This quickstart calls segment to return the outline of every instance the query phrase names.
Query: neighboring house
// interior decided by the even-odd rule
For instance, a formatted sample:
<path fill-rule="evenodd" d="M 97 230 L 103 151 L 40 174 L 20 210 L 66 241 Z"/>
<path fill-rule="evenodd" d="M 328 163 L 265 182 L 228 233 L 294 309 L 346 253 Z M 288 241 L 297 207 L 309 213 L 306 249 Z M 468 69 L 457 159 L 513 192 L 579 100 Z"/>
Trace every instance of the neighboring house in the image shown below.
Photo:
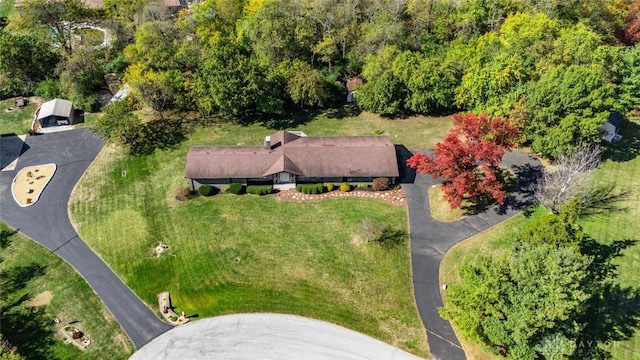
<path fill-rule="evenodd" d="M 616 111 L 611 111 L 609 118 L 601 127 L 603 134 L 602 139 L 610 143 L 615 142 L 621 140 L 622 136 L 618 133 L 621 127 L 624 122 L 624 117 L 620 112 Z"/>
<path fill-rule="evenodd" d="M 347 90 L 347 102 L 349 103 L 356 102 L 356 91 L 357 87 L 363 85 L 363 80 L 358 76 L 356 76 L 349 79 L 348 80 L 346 84 Z"/>
<path fill-rule="evenodd" d="M 76 116 L 74 107 L 71 101 L 63 99 L 55 99 L 44 103 L 37 109 L 34 116 L 34 120 L 32 124 L 32 130 L 37 131 L 43 128 L 65 125 L 72 125 L 78 122 L 79 116 Z"/>
<path fill-rule="evenodd" d="M 308 137 L 301 133 L 281 131 L 265 138 L 262 146 L 192 147 L 187 156 L 185 177 L 191 180 L 191 190 L 196 190 L 201 184 L 208 184 L 220 187 L 225 187 L 232 182 L 238 182 L 246 185 L 259 184 L 272 184 L 277 189 L 294 188 L 296 183 L 344 182 L 355 183 L 371 183 L 377 177 L 388 177 L 393 184 L 399 175 L 395 147 L 387 136 L 317 137 Z"/>

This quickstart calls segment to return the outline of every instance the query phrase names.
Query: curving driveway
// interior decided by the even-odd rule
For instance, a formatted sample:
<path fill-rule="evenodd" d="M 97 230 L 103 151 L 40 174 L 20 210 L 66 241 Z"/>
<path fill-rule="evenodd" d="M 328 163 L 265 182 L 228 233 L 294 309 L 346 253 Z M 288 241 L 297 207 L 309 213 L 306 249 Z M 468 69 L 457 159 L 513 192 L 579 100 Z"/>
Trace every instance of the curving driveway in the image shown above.
<path fill-rule="evenodd" d="M 79 237 L 70 223 L 67 210 L 67 203 L 74 186 L 104 145 L 103 141 L 86 129 L 82 129 L 28 137 L 15 169 L 0 172 L 0 220 L 54 252 L 75 268 L 86 280 L 113 314 L 139 350 L 133 359 L 162 358 L 178 348 L 188 349 L 195 358 L 210 358 L 209 350 L 229 360 L 249 356 L 251 351 L 264 359 L 310 358 L 415 359 L 411 355 L 358 333 L 319 321 L 284 315 L 247 314 L 206 319 L 173 330 L 160 336 L 172 327 L 161 321 L 113 272 Z M 530 203 L 532 194 L 526 191 L 541 171 L 541 163 L 522 151 L 505 154 L 503 165 L 510 167 L 518 177 L 520 192 L 510 197 L 504 206 L 491 208 L 483 213 L 447 225 L 431 219 L 427 194 L 428 187 L 438 182 L 404 169 L 403 187 L 408 200 L 414 290 L 419 313 L 426 328 L 431 353 L 435 359 L 466 359 L 449 322 L 440 318 L 436 308 L 442 305 L 439 283 L 439 264 L 445 253 L 456 243 L 512 216 Z M 13 201 L 10 188 L 13 177 L 23 167 L 52 162 L 59 167 L 37 204 L 22 209 Z M 410 152 L 399 149 L 401 163 Z M 245 348 L 242 344 L 254 343 L 253 348 Z M 236 335 L 219 337 L 229 333 Z"/>
<path fill-rule="evenodd" d="M 426 330 L 430 351 L 434 359 L 452 360 L 467 359 L 464 353 L 450 323 L 439 316 L 437 308 L 443 306 L 439 282 L 439 268 L 442 258 L 453 245 L 514 215 L 532 203 L 531 186 L 541 174 L 542 168 L 540 162 L 530 155 L 520 151 L 505 153 L 502 165 L 510 168 L 517 175 L 519 192 L 510 196 L 503 206 L 494 206 L 482 213 L 468 217 L 453 223 L 442 223 L 431 218 L 427 191 L 430 187 L 441 182 L 423 175 L 417 175 L 412 183 L 402 184 L 406 194 L 409 212 L 412 268 L 415 298 L 419 312 Z M 405 173 L 411 172 L 405 168 Z"/>
<path fill-rule="evenodd" d="M 77 270 L 85 279 L 109 309 L 134 343 L 135 347 L 139 348 L 172 327 L 163 323 L 113 272 L 80 238 L 70 223 L 67 208 L 68 199 L 75 185 L 104 145 L 104 141 L 86 129 L 80 129 L 37 136 L 26 137 L 27 150 L 19 158 L 15 170 L 0 172 L 0 220 L 54 252 Z M 37 203 L 22 209 L 11 197 L 11 182 L 16 173 L 24 167 L 54 162 L 57 166 L 57 171 Z"/>

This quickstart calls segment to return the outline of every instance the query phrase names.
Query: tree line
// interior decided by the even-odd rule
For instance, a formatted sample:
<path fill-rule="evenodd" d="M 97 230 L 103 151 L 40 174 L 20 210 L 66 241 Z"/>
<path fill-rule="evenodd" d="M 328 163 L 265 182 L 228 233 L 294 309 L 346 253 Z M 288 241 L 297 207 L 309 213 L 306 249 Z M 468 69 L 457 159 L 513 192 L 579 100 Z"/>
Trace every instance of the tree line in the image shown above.
<path fill-rule="evenodd" d="M 365 83 L 357 91 L 358 104 L 364 109 L 390 117 L 406 113 L 435 114 L 466 110 L 504 117 L 517 125 L 532 148 L 545 157 L 555 157 L 600 137 L 598 129 L 613 108 L 625 112 L 638 108 L 640 89 L 640 47 L 631 45 L 640 38 L 639 0 L 547 0 L 543 1 L 517 0 L 206 0 L 173 15 L 156 0 L 106 0 L 104 9 L 89 9 L 79 0 L 28 0 L 13 14 L 0 34 L 1 47 L 12 50 L 0 55 L 0 97 L 34 93 L 47 97 L 66 95 L 80 107 L 91 111 L 99 108 L 95 90 L 105 86 L 105 79 L 131 85 L 136 102 L 152 107 L 160 119 L 167 110 L 197 110 L 204 116 L 216 114 L 235 120 L 251 114 L 278 114 L 304 107 L 330 107 L 344 102 L 345 80 L 360 75 Z M 93 49 L 73 46 L 73 27 L 88 22 L 98 22 L 112 31 L 115 41 L 109 49 Z"/>

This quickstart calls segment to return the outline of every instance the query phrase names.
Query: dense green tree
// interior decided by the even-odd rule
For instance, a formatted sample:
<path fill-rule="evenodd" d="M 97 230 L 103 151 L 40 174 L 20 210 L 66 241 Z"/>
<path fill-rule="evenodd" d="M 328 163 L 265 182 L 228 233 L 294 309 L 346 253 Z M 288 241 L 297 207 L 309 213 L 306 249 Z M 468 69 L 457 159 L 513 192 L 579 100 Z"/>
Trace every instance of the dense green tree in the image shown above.
<path fill-rule="evenodd" d="M 258 7 L 256 13 L 248 19 L 244 25 L 244 32 L 250 41 L 252 49 L 265 65 L 275 65 L 284 60 L 292 60 L 298 58 L 311 58 L 311 45 L 314 34 L 308 23 L 300 12 L 299 4 L 292 0 L 267 0 Z"/>
<path fill-rule="evenodd" d="M 534 247 L 524 244 L 506 256 L 495 259 L 484 259 L 476 265 L 463 264 L 459 272 L 460 281 L 451 285 L 448 291 L 446 306 L 440 310 L 442 317 L 451 320 L 464 338 L 485 345 L 488 349 L 509 359 L 536 359 L 539 355 L 538 351 L 546 351 L 539 344 L 549 341 L 557 341 L 568 346 L 561 355 L 572 355 L 581 326 L 579 320 L 587 308 L 585 303 L 590 297 L 586 283 L 590 279 L 589 272 L 590 259 L 571 248 L 545 245 Z"/>
<path fill-rule="evenodd" d="M 142 130 L 143 126 L 142 122 L 130 106 L 126 101 L 120 101 L 109 105 L 105 107 L 102 115 L 95 122 L 93 129 L 105 139 L 114 141 L 119 144 L 125 146 L 131 143 L 138 137 Z"/>
<path fill-rule="evenodd" d="M 292 100 L 302 108 L 306 105 L 311 106 L 321 106 L 329 100 L 330 93 L 327 82 L 321 73 L 306 63 L 296 60 L 290 65 L 287 83 L 287 91 Z"/>
<path fill-rule="evenodd" d="M 464 60 L 466 71 L 459 86 L 456 90 L 456 103 L 460 106 L 477 111 L 483 110 L 496 115 L 506 115 L 511 111 L 521 96 L 524 85 L 531 80 L 534 75 L 538 62 L 545 57 L 552 48 L 553 40 L 557 35 L 559 28 L 558 22 L 541 14 L 532 15 L 525 13 L 518 13 L 507 18 L 498 33 L 489 33 L 470 43 L 470 55 Z"/>
<path fill-rule="evenodd" d="M 202 70 L 203 79 L 198 84 L 198 89 L 207 89 L 212 102 L 199 101 L 199 104 L 207 106 L 204 110 L 208 110 L 213 103 L 223 117 L 236 118 L 248 112 L 253 111 L 268 113 L 276 113 L 282 110 L 283 102 L 278 91 L 284 87 L 276 79 L 268 77 L 267 71 L 258 62 L 250 57 L 250 50 L 241 43 L 237 43 L 232 39 L 224 39 L 207 49 Z"/>
<path fill-rule="evenodd" d="M 359 105 L 366 109 L 379 114 L 388 116 L 398 114 L 403 108 L 403 104 L 405 100 L 406 92 L 406 85 L 390 70 L 384 72 L 381 76 L 372 79 L 359 88 L 357 97 Z"/>
<path fill-rule="evenodd" d="M 59 56 L 52 50 L 50 46 L 32 35 L 14 34 L 4 31 L 0 31 L 0 73 L 0 77 L 6 80 L 10 86 L 0 86 L 0 98 L 18 95 L 28 95 L 34 90 L 35 86 L 38 82 L 54 75 L 54 69 L 59 60 Z"/>
<path fill-rule="evenodd" d="M 77 108 L 89 111 L 96 111 L 99 107 L 99 100 L 95 92 L 104 85 L 104 60 L 100 58 L 101 51 L 82 48 L 78 48 L 72 56 L 64 60 L 59 66 L 60 83 L 63 91 L 74 103 Z"/>
<path fill-rule="evenodd" d="M 149 107 L 154 110 L 157 115 L 160 119 L 164 119 L 164 112 L 173 106 L 175 102 L 174 83 L 175 79 L 171 76 L 175 74 L 170 71 L 158 72 L 149 71 L 141 73 L 137 76 L 128 76 L 128 82 L 131 87 L 136 98 Z"/>
<path fill-rule="evenodd" d="M 183 70 L 184 64 L 180 62 L 180 57 L 177 56 L 182 43 L 186 41 L 185 37 L 179 26 L 173 21 L 155 21 L 153 22 L 145 22 L 139 27 L 135 34 L 135 42 L 127 47 L 124 51 L 125 56 L 129 62 L 142 66 L 145 71 L 160 71 L 172 69 Z"/>
<path fill-rule="evenodd" d="M 621 69 L 621 76 L 622 81 L 620 85 L 620 101 L 625 111 L 640 110 L 640 46 L 638 44 L 630 48 L 626 49 L 623 55 L 623 59 L 624 65 Z"/>
<path fill-rule="evenodd" d="M 616 104 L 615 97 L 615 85 L 605 80 L 605 71 L 602 66 L 594 64 L 585 66 L 574 65 L 568 66 L 561 65 L 552 69 L 541 77 L 536 83 L 532 83 L 527 93 L 527 106 L 531 115 L 530 124 L 527 130 L 527 137 L 535 151 L 546 157 L 556 157 L 563 153 L 569 153 L 581 146 L 594 142 L 599 142 L 601 136 L 599 128 L 607 119 L 611 108 Z"/>

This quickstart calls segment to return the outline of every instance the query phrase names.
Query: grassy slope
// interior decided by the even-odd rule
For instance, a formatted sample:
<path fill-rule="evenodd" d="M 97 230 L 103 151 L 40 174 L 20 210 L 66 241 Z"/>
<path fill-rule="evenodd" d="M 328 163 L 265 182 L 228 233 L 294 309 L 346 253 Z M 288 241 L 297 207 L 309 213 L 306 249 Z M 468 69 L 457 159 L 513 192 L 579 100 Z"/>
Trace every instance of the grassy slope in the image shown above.
<path fill-rule="evenodd" d="M 0 250 L 0 277 L 2 281 L 2 297 L 3 307 L 2 332 L 28 359 L 94 359 L 98 358 L 125 359 L 131 354 L 133 348 L 128 338 L 115 320 L 85 281 L 68 265 L 55 255 L 31 241 L 17 234 L 6 236 L 9 229 L 5 224 L 0 223 L 0 230 L 3 235 Z M 93 342 L 85 352 L 71 345 L 64 344 L 62 335 L 56 332 L 55 326 L 51 320 L 55 317 L 60 319 L 60 326 L 76 320 L 75 326 L 84 331 Z M 25 310 L 25 306 L 36 296 L 47 290 L 53 293 L 50 304 L 38 307 L 39 311 Z M 11 280 L 14 274 L 23 273 L 17 269 L 31 269 Z M 33 270 L 39 268 L 43 271 Z"/>
<path fill-rule="evenodd" d="M 241 126 L 227 124 L 196 131 L 177 150 L 157 151 L 149 157 L 126 157 L 112 147 L 105 149 L 76 189 L 71 204 L 72 216 L 82 236 L 144 301 L 153 305 L 157 293 L 168 289 L 179 311 L 204 317 L 237 312 L 273 311 L 298 314 L 330 321 L 373 336 L 419 355 L 428 356 L 427 344 L 413 298 L 408 243 L 390 250 L 362 242 L 358 223 L 365 217 L 385 222 L 398 230 L 406 230 L 406 209 L 381 202 L 361 199 L 331 200 L 314 203 L 280 202 L 271 197 L 221 195 L 178 202 L 174 198 L 178 188 L 187 184 L 184 178 L 185 154 L 192 145 L 218 144 L 223 145 L 249 144 L 259 145 L 263 137 L 273 131 L 259 125 Z M 386 120 L 367 114 L 351 118 L 330 118 L 322 116 L 296 128 L 310 135 L 369 135 L 380 129 L 391 136 L 395 142 L 428 149 L 452 126 L 448 118 L 413 118 L 402 120 Z M 158 259 L 152 249 L 160 243 L 169 244 L 170 250 Z"/>
<path fill-rule="evenodd" d="M 586 232 L 595 239 L 603 243 L 627 239 L 640 241 L 640 172 L 640 156 L 627 161 L 616 161 L 608 160 L 603 163 L 596 173 L 596 180 L 607 183 L 614 182 L 620 187 L 632 191 L 631 195 L 622 206 L 627 211 L 611 213 L 606 216 L 592 217 L 581 222 Z M 479 254 L 497 254 L 510 248 L 513 237 L 509 235 L 514 233 L 532 219 L 527 219 L 520 215 L 508 221 L 498 225 L 457 245 L 448 252 L 442 261 L 440 279 L 441 283 L 451 283 L 457 280 L 457 264 L 474 261 Z M 618 265 L 619 282 L 624 286 L 638 287 L 638 274 L 640 274 L 640 243 L 625 249 L 622 256 L 613 261 Z M 614 359 L 640 359 L 640 332 L 636 331 L 633 337 L 625 341 L 613 342 L 608 348 L 612 353 Z M 622 132 L 629 142 L 616 145 L 618 149 L 627 146 L 623 153 L 628 155 L 638 153 L 638 140 L 640 133 L 637 126 L 631 126 L 635 133 Z M 469 343 L 464 344 L 470 359 L 486 359 L 491 357 L 482 351 L 479 347 Z M 626 309 L 620 309 L 623 317 Z M 635 124 L 640 124 L 636 119 Z"/>
<path fill-rule="evenodd" d="M 21 109 L 15 108 L 14 103 L 14 99 L 0 100 L 0 134 L 9 134 L 14 133 L 18 135 L 22 135 L 27 134 L 30 127 L 34 112 L 38 106 L 34 103 L 30 103 L 25 107 Z M 14 108 L 14 110 L 10 112 L 6 111 L 7 108 Z"/>

